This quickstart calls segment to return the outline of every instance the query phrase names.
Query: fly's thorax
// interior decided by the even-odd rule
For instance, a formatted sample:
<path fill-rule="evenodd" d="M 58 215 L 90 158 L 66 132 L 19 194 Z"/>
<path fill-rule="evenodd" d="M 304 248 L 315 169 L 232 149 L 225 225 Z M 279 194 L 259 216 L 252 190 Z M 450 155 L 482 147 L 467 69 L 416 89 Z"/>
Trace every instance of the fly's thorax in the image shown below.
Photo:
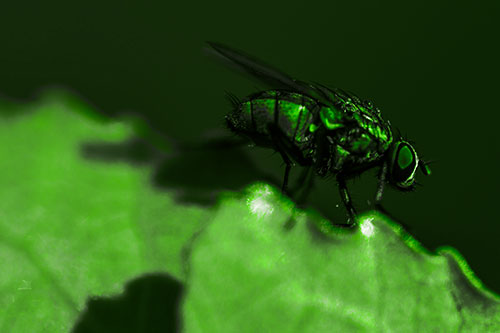
<path fill-rule="evenodd" d="M 392 141 L 392 135 L 389 123 L 383 120 L 380 110 L 370 100 L 362 100 L 354 94 L 343 91 L 338 88 L 332 92 L 332 99 L 336 102 L 334 103 L 336 111 L 335 114 L 337 119 L 341 117 L 346 127 L 354 128 L 358 128 L 365 133 L 370 140 L 378 143 L 377 150 L 381 153 L 386 152 Z M 366 141 L 366 135 L 359 140 Z M 363 147 L 363 141 L 358 144 Z"/>
<path fill-rule="evenodd" d="M 362 106 L 356 106 L 355 111 L 351 114 L 353 114 L 353 118 L 356 122 L 358 127 L 366 134 L 366 136 L 370 137 L 372 141 L 376 142 L 378 150 L 385 151 L 389 148 L 392 140 L 392 136 L 391 131 L 389 126 L 381 117 L 379 112 L 369 112 L 369 110 Z"/>
<path fill-rule="evenodd" d="M 322 106 L 319 112 L 320 117 L 322 125 L 329 131 L 336 130 L 345 126 L 347 122 L 347 115 L 345 111 L 331 106 Z"/>
<path fill-rule="evenodd" d="M 380 160 L 389 146 L 390 133 L 387 129 L 382 119 L 376 114 L 372 115 L 356 105 L 351 103 L 348 108 L 345 104 L 339 105 L 323 106 L 319 113 L 322 125 L 325 130 L 325 139 L 329 146 L 329 160 L 328 165 L 331 172 L 342 172 L 346 165 L 363 167 L 362 166 Z"/>

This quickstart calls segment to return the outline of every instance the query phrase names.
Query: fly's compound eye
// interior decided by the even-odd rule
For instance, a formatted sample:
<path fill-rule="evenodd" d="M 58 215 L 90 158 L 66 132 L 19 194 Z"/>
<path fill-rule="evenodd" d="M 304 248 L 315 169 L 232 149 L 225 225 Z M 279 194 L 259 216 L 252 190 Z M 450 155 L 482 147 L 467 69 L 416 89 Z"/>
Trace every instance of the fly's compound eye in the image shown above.
<path fill-rule="evenodd" d="M 415 172 L 419 164 L 418 158 L 416 153 L 412 146 L 406 142 L 402 141 L 397 143 L 394 150 L 392 155 L 391 168 L 391 175 L 392 179 L 396 186 L 400 188 L 405 189 L 411 188 L 415 180 Z"/>

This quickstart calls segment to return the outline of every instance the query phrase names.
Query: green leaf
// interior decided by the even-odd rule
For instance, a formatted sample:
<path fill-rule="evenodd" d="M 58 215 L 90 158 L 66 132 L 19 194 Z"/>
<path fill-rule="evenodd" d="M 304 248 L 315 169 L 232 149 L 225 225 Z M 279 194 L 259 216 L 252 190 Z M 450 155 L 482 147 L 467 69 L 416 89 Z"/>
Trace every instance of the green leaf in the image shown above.
<path fill-rule="evenodd" d="M 294 206 L 282 199 L 276 191 L 266 185 L 256 184 L 242 197 L 228 195 L 220 204 L 217 214 L 192 245 L 186 297 L 183 307 L 186 332 L 467 332 L 500 332 L 500 298 L 483 288 L 467 267 L 456 251 L 449 248 L 441 248 L 437 254 L 430 253 L 383 215 L 372 213 L 360 217 L 360 227 L 350 231 L 344 231 L 330 226 L 328 222 L 311 213 L 295 213 L 296 224 L 290 228 L 288 222 Z"/>
<path fill-rule="evenodd" d="M 106 162 L 85 158 L 83 148 L 88 144 L 119 145 L 134 136 L 133 124 L 106 121 L 98 116 L 86 105 L 67 95 L 47 94 L 43 99 L 29 104 L 13 105 L 1 104 L 0 112 L 0 198 L 0 332 L 64 332 L 69 331 L 89 296 L 102 296 L 120 294 L 126 282 L 146 272 L 166 272 L 178 279 L 184 279 L 180 253 L 184 244 L 207 218 L 208 211 L 195 207 L 178 206 L 170 197 L 170 193 L 156 191 L 151 184 L 151 168 L 135 166 L 122 161 Z"/>
<path fill-rule="evenodd" d="M 484 288 L 455 250 L 444 247 L 435 254 L 430 253 L 384 216 L 372 213 L 361 217 L 360 228 L 350 231 L 336 229 L 313 212 L 295 212 L 292 204 L 266 185 L 258 184 L 250 188 L 244 197 L 229 193 L 220 203 L 214 220 L 212 211 L 180 205 L 172 200 L 171 192 L 155 190 L 151 184 L 152 168 L 118 160 L 105 161 L 85 156 L 85 146 L 109 147 L 121 145 L 137 135 L 148 136 L 147 129 L 129 121 L 110 122 L 96 115 L 88 106 L 69 95 L 48 95 L 32 104 L 0 105 L 0 255 L 0 332 L 65 332 L 70 330 L 91 296 L 116 296 L 90 301 L 98 308 L 106 303 L 110 312 L 87 312 L 88 321 L 82 323 L 81 329 L 91 329 L 92 320 L 104 320 L 100 327 L 113 327 L 123 310 L 131 317 L 138 311 L 137 330 L 146 329 L 148 318 L 161 317 L 161 311 L 151 316 L 145 316 L 143 306 L 137 304 L 144 294 L 150 303 L 160 304 L 162 295 L 180 291 L 180 283 L 162 275 L 143 275 L 149 272 L 165 272 L 179 281 L 186 281 L 180 254 L 183 247 L 196 234 L 190 250 L 187 292 L 182 308 L 185 330 L 189 332 L 303 331 L 461 331 L 484 332 L 500 330 L 499 298 Z M 156 138 L 147 137 L 156 144 L 163 144 Z M 289 223 L 292 212 L 296 222 Z"/>

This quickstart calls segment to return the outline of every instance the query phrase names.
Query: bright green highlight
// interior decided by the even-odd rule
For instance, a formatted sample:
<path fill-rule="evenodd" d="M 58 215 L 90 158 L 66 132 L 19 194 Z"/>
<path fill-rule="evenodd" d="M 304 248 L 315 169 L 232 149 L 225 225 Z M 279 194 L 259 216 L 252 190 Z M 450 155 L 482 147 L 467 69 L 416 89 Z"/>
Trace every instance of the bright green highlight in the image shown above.
<path fill-rule="evenodd" d="M 412 163 L 413 159 L 413 154 L 409 147 L 405 145 L 399 150 L 398 155 L 398 161 L 397 161 L 400 168 L 403 169 L 407 167 Z"/>
<path fill-rule="evenodd" d="M 268 90 L 267 89 L 266 94 L 271 97 L 275 97 L 277 93 L 277 91 L 275 90 Z M 273 100 L 275 100 L 274 98 Z"/>
<path fill-rule="evenodd" d="M 301 105 L 285 100 L 279 100 L 278 105 L 279 103 L 279 112 L 280 112 L 279 116 L 281 117 L 285 117 L 289 120 L 290 124 L 290 128 L 295 128 L 295 126 L 298 122 L 301 111 L 305 110 L 305 106 Z"/>
<path fill-rule="evenodd" d="M 359 106 L 356 106 L 363 112 L 361 113 L 355 112 L 352 114 L 354 118 L 358 123 L 360 127 L 368 131 L 369 133 L 382 142 L 386 142 L 387 148 L 390 142 L 388 142 L 389 138 L 387 131 L 384 127 L 380 126 L 383 124 L 380 121 L 380 119 L 371 114 L 365 109 Z"/>
<path fill-rule="evenodd" d="M 341 114 L 336 110 L 332 110 L 331 108 L 327 107 L 323 107 L 320 111 L 320 117 L 322 122 L 327 129 L 331 130 L 342 127 L 344 126 L 341 121 L 342 119 Z"/>
<path fill-rule="evenodd" d="M 347 151 L 347 150 L 341 147 L 340 145 L 336 145 L 336 148 L 338 156 L 341 157 L 345 158 L 346 157 L 351 154 Z"/>
<path fill-rule="evenodd" d="M 386 130 L 379 126 L 372 125 L 368 125 L 367 128 L 370 134 L 371 134 L 380 140 L 384 142 L 388 142 L 386 144 L 387 148 L 391 142 L 388 135 L 387 130 Z"/>
<path fill-rule="evenodd" d="M 242 113 L 250 115 L 251 113 L 251 101 L 246 101 L 241 104 L 241 109 Z"/>
<path fill-rule="evenodd" d="M 426 175 L 430 175 L 432 174 L 431 170 L 429 166 L 424 164 L 425 171 Z"/>
<path fill-rule="evenodd" d="M 280 127 L 280 128 L 289 138 L 293 138 L 296 142 L 301 143 L 305 142 L 309 139 L 303 133 L 307 131 L 311 114 L 305 105 L 299 104 L 302 100 L 298 94 L 290 94 L 289 98 L 294 98 L 299 101 L 292 101 L 284 99 L 268 98 L 258 98 L 246 103 L 248 105 L 243 105 L 242 111 L 250 114 L 253 110 L 253 115 L 249 118 L 253 117 L 255 125 L 258 129 L 265 130 L 269 122 L 274 122 L 275 113 L 276 111 Z M 267 118 L 262 116 L 263 113 L 268 114 Z"/>
<path fill-rule="evenodd" d="M 359 227 L 351 232 L 339 232 L 326 221 L 313 212 L 295 211 L 295 226 L 286 228 L 291 213 L 288 201 L 282 201 L 279 191 L 263 184 L 254 184 L 243 197 L 229 194 L 221 203 L 212 221 L 193 244 L 190 263 L 189 287 L 183 307 L 184 329 L 188 332 L 432 332 L 456 332 L 461 330 L 483 332 L 500 330 L 500 299 L 476 284 L 471 288 L 464 287 L 463 281 L 471 281 L 469 273 L 453 256 L 431 254 L 396 224 L 377 212 L 359 217 Z M 255 214 L 251 205 L 259 195 L 266 204 L 265 215 Z M 326 234 L 316 229 L 316 225 L 323 230 L 331 229 Z"/>
<path fill-rule="evenodd" d="M 146 272 L 157 271 L 167 272 L 179 279 L 184 279 L 183 267 L 180 255 L 182 247 L 201 226 L 201 222 L 207 220 L 207 212 L 195 207 L 183 207 L 174 202 L 167 193 L 154 190 L 151 183 L 152 170 L 122 162 L 105 162 L 88 159 L 82 156 L 82 145 L 90 143 L 119 144 L 134 136 L 131 123 L 105 121 L 84 104 L 69 95 L 47 95 L 33 103 L 7 106 L 0 103 L 0 210 L 1 214 L 0 225 L 0 332 L 69 332 L 89 296 L 94 295 L 108 295 L 120 293 L 125 282 Z M 20 115 L 4 117 L 3 112 Z"/>
<path fill-rule="evenodd" d="M 372 141 L 372 139 L 367 135 L 363 133 L 360 137 L 360 138 L 353 142 L 352 144 L 352 148 L 353 152 L 359 151 L 360 152 L 364 152 L 368 146 L 369 146 Z"/>
<path fill-rule="evenodd" d="M 319 127 L 314 124 L 310 124 L 309 129 L 310 132 L 313 133 L 318 129 L 318 128 Z"/>

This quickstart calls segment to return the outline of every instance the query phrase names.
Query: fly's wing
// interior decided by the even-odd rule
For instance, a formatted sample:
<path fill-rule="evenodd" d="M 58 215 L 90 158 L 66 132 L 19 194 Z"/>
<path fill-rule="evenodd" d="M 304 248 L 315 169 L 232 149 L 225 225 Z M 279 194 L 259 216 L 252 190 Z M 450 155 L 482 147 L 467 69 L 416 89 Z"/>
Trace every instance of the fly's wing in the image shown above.
<path fill-rule="evenodd" d="M 297 80 L 278 70 L 248 55 L 218 43 L 208 42 L 215 52 L 216 55 L 236 66 L 240 69 L 262 82 L 274 88 L 283 88 L 301 93 L 310 97 L 326 105 L 332 105 L 333 102 L 325 88 L 319 85 L 315 85 Z"/>

